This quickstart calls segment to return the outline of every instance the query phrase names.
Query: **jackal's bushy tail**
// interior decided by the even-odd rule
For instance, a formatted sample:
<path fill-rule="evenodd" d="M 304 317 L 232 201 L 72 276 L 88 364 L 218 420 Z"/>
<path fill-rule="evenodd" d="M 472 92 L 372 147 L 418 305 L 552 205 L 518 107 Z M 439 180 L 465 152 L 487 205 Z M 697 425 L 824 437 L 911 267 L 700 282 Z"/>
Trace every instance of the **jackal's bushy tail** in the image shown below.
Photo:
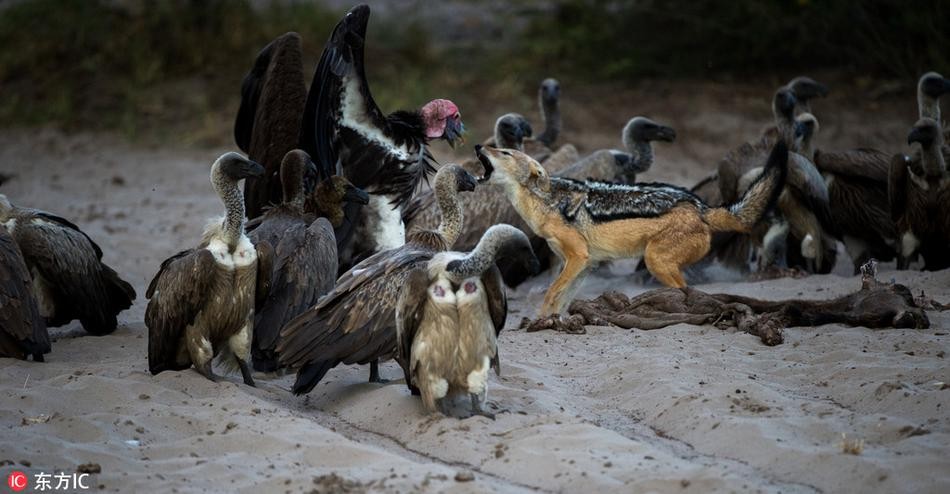
<path fill-rule="evenodd" d="M 775 204 L 783 189 L 786 179 L 788 163 L 788 151 L 785 142 L 780 139 L 774 146 L 769 155 L 767 163 L 762 173 L 746 191 L 740 199 L 731 205 L 712 209 L 706 212 L 705 217 L 713 231 L 728 231 L 749 232 Z"/>

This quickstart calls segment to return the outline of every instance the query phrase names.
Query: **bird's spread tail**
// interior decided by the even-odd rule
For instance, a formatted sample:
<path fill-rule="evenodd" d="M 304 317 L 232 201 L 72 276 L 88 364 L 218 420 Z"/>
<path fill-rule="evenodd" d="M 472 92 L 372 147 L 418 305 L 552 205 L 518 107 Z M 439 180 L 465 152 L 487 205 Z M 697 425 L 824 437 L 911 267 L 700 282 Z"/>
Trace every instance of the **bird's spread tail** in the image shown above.
<path fill-rule="evenodd" d="M 322 379 L 330 369 L 331 369 L 339 362 L 333 361 L 319 361 L 306 364 L 299 369 L 295 382 L 292 388 L 293 394 L 298 395 L 309 393 Z"/>
<path fill-rule="evenodd" d="M 703 215 L 713 231 L 728 231 L 747 232 L 751 230 L 775 204 L 784 187 L 787 175 L 788 161 L 788 151 L 785 143 L 779 140 L 772 149 L 763 172 L 752 184 L 738 201 L 729 206 L 710 209 Z"/>

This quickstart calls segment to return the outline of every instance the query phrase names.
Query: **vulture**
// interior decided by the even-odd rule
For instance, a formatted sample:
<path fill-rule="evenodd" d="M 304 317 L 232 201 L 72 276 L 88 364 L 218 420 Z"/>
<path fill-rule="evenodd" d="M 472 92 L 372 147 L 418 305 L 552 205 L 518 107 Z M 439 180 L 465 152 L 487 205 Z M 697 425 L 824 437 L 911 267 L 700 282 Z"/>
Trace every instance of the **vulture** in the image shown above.
<path fill-rule="evenodd" d="M 548 78 L 543 80 L 539 88 L 538 95 L 540 113 L 545 126 L 541 134 L 537 136 L 534 140 L 528 140 L 526 143 L 527 150 L 531 152 L 535 142 L 552 149 L 559 136 L 561 129 L 561 118 L 559 106 L 560 92 L 560 84 L 556 79 Z"/>
<path fill-rule="evenodd" d="M 614 181 L 628 185 L 635 183 L 637 174 L 645 172 L 652 166 L 654 159 L 652 141 L 674 142 L 676 135 L 674 129 L 657 123 L 645 117 L 639 116 L 633 118 L 624 126 L 621 136 L 626 151 L 614 150 L 599 150 L 556 174 L 560 177 L 571 178 L 579 180 Z"/>
<path fill-rule="evenodd" d="M 264 172 L 264 167 L 234 152 L 228 152 L 218 158 L 211 167 L 211 184 L 225 206 L 225 216 L 210 221 L 197 248 L 182 251 L 165 260 L 147 288 L 148 303 L 144 320 L 148 329 L 148 360 L 150 373 L 155 374 L 168 370 L 183 370 L 192 366 L 209 380 L 217 380 L 211 366 L 215 356 L 227 369 L 239 368 L 245 384 L 254 386 L 249 365 L 255 310 L 266 299 L 272 272 L 273 250 L 268 243 L 262 242 L 255 247 L 244 233 L 245 223 L 244 201 L 237 182 L 248 177 L 260 177 Z"/>
<path fill-rule="evenodd" d="M 938 270 L 950 267 L 950 179 L 946 164 L 948 151 L 943 142 L 944 133 L 939 122 L 929 117 L 923 117 L 915 124 L 908 136 L 908 144 L 916 143 L 918 148 L 911 158 L 902 154 L 895 155 L 890 163 L 888 192 L 891 214 L 900 235 L 900 254 L 898 260 L 898 269 L 906 269 L 919 253 L 924 259 L 924 270 Z"/>
<path fill-rule="evenodd" d="M 717 234 L 713 240 L 712 253 L 727 265 L 745 270 L 753 243 L 761 245 L 765 236 L 774 241 L 784 238 L 779 232 L 788 227 L 787 249 L 789 266 L 825 273 L 830 272 L 836 260 L 836 252 L 833 238 L 837 232 L 831 219 L 827 185 L 811 160 L 797 152 L 789 152 L 788 175 L 785 188 L 778 202 L 777 212 L 772 214 L 751 235 Z M 772 107 L 776 123 L 774 134 L 767 133 L 754 143 L 746 143 L 728 153 L 719 163 L 718 172 L 721 202 L 727 204 L 737 200 L 742 189 L 741 185 L 751 183 L 760 172 L 776 139 L 784 140 L 791 150 L 799 151 L 804 141 L 805 120 L 815 119 L 809 114 L 801 120 L 794 117 L 798 101 L 791 89 L 783 86 L 774 94 Z M 785 221 L 791 216 L 797 220 L 791 223 Z M 810 131 L 817 132 L 817 125 Z"/>
<path fill-rule="evenodd" d="M 365 75 L 364 50 L 366 31 L 370 10 L 365 4 L 351 9 L 336 26 L 327 42 L 313 77 L 304 112 L 299 147 L 310 154 L 322 170 L 339 170 L 351 183 L 371 194 L 368 206 L 348 205 L 345 222 L 336 230 L 341 270 L 347 269 L 360 259 L 375 252 L 399 247 L 405 243 L 405 231 L 401 215 L 417 188 L 435 168 L 428 147 L 429 140 L 441 138 L 453 146 L 461 139 L 464 129 L 457 105 L 446 99 L 435 99 L 416 111 L 397 111 L 385 116 L 373 100 Z"/>
<path fill-rule="evenodd" d="M 341 221 L 344 202 L 368 203 L 368 195 L 353 186 L 342 176 L 333 176 L 317 185 L 312 196 L 327 213 L 321 218 L 305 211 L 304 175 L 312 164 L 308 155 L 303 150 L 293 150 L 284 157 L 280 170 L 284 202 L 265 211 L 253 229 L 248 225 L 248 236 L 255 246 L 264 241 L 274 248 L 274 259 L 269 292 L 261 305 L 255 307 L 253 334 L 251 353 L 254 370 L 269 372 L 277 370 L 277 359 L 274 351 L 280 329 L 294 317 L 316 303 L 318 299 L 333 287 L 338 270 L 337 249 L 333 226 Z"/>
<path fill-rule="evenodd" d="M 117 314 L 131 306 L 136 294 L 131 285 L 120 278 L 116 271 L 102 262 L 102 251 L 95 242 L 70 221 L 47 212 L 12 205 L 4 195 L 0 194 L 0 220 L 16 243 L 32 278 L 32 286 L 40 311 L 48 327 L 62 326 L 77 318 L 87 332 L 94 335 L 104 335 L 113 332 L 117 326 Z"/>
<path fill-rule="evenodd" d="M 523 115 L 516 113 L 508 113 L 499 117 L 495 123 L 493 137 L 487 140 L 502 148 L 510 148 L 523 150 L 525 141 L 533 135 L 533 128 Z M 482 173 L 482 164 L 476 158 L 470 158 L 460 164 L 464 169 L 473 175 Z M 413 206 L 408 207 L 404 214 L 404 222 L 409 209 L 414 209 L 418 212 L 419 199 L 432 194 L 428 192 L 417 196 L 413 201 Z M 425 199 L 426 203 L 433 202 L 431 198 Z M 412 228 L 407 221 L 406 226 Z"/>
<path fill-rule="evenodd" d="M 829 191 L 831 219 L 838 229 L 843 243 L 853 262 L 855 275 L 861 267 L 871 257 L 885 262 L 893 259 L 901 248 L 896 227 L 888 204 L 888 192 L 890 160 L 889 155 L 879 150 L 863 148 L 836 152 L 815 151 L 814 162 L 826 181 Z M 939 97 L 950 91 L 950 81 L 931 71 L 919 78 L 917 94 L 920 118 L 930 118 L 940 123 Z M 902 265 L 907 263 L 899 260 Z"/>
<path fill-rule="evenodd" d="M 29 271 L 16 243 L 3 224 L 0 224 L 0 357 L 10 357 L 24 360 L 30 355 L 36 363 L 44 361 L 43 355 L 50 352 L 51 347 L 46 325 L 32 290 L 32 280 Z"/>
<path fill-rule="evenodd" d="M 244 193 L 246 215 L 250 219 L 260 216 L 268 205 L 280 204 L 282 190 L 279 175 L 280 164 L 285 154 L 297 147 L 307 94 L 303 69 L 301 39 L 297 33 L 289 32 L 276 38 L 259 52 L 252 68 L 243 79 L 241 90 L 241 100 L 234 126 L 234 135 L 237 146 L 252 160 L 264 166 L 265 172 L 259 177 L 246 177 Z"/>
<path fill-rule="evenodd" d="M 439 169 L 435 179 L 436 199 L 442 218 L 437 230 L 412 230 L 403 246 L 377 253 L 365 259 L 340 276 L 335 287 L 315 305 L 289 322 L 280 333 L 277 348 L 281 365 L 299 369 L 292 390 L 294 394 L 309 393 L 330 369 L 339 364 L 371 364 L 370 382 L 381 382 L 377 360 L 391 357 L 396 350 L 395 309 L 399 293 L 404 289 L 410 270 L 427 262 L 437 253 L 448 250 L 454 243 L 462 228 L 463 216 L 458 192 L 475 190 L 476 179 L 460 166 L 451 164 Z"/>
<path fill-rule="evenodd" d="M 790 266 L 805 269 L 810 272 L 830 272 L 836 260 L 836 245 L 834 237 L 828 233 L 828 225 L 833 225 L 830 219 L 828 191 L 825 182 L 811 161 L 812 138 L 818 130 L 817 118 L 808 113 L 802 113 L 795 120 L 797 125 L 795 144 L 799 152 L 789 153 L 789 170 L 785 187 L 776 204 L 777 214 L 773 214 L 766 223 L 766 230 L 754 235 L 756 243 L 762 246 L 766 260 L 760 259 L 760 268 L 769 268 L 771 260 L 777 261 L 776 267 Z M 754 168 L 739 179 L 739 190 L 745 190 L 761 173 L 761 168 Z M 767 254 L 784 252 L 786 256 L 783 261 Z M 787 243 L 784 248 L 774 245 L 777 241 Z"/>
<path fill-rule="evenodd" d="M 471 399 L 471 413 L 494 417 L 483 409 L 487 396 L 487 384 L 489 367 L 500 373 L 497 336 L 503 328 L 507 317 L 507 299 L 500 275 L 495 263 L 499 256 L 526 259 L 531 269 L 537 269 L 538 263 L 534 257 L 527 236 L 520 230 L 509 225 L 499 224 L 489 228 L 471 253 L 441 252 L 409 271 L 406 284 L 399 297 L 396 308 L 397 351 L 401 362 L 408 362 L 409 384 L 418 388 L 426 411 L 435 412 L 437 402 L 444 414 L 444 398 L 454 395 L 468 395 Z"/>

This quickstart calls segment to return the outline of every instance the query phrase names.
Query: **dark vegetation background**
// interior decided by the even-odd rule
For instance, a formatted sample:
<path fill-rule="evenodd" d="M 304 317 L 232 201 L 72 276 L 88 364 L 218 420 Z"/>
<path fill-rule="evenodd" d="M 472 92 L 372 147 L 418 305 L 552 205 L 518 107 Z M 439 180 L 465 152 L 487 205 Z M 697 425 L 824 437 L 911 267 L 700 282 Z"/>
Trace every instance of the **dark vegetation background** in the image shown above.
<path fill-rule="evenodd" d="M 868 80 L 883 81 L 878 87 L 913 85 L 924 70 L 950 71 L 950 2 L 942 0 L 808 1 L 704 0 L 682 1 L 533 0 L 521 2 L 452 0 L 441 2 L 400 0 L 374 3 L 367 48 L 368 75 L 377 100 L 384 110 L 416 106 L 434 97 L 449 97 L 474 112 L 488 99 L 531 106 L 539 79 L 554 74 L 567 86 L 598 94 L 597 87 L 626 88 L 647 80 L 704 80 L 727 84 L 762 79 L 778 82 L 797 71 L 829 71 L 848 84 L 868 86 Z M 331 28 L 351 4 L 345 1 L 137 0 L 21 0 L 0 4 L 0 127 L 52 125 L 67 130 L 112 130 L 134 139 L 174 139 L 186 144 L 228 143 L 241 80 L 259 50 L 276 35 L 293 30 L 303 35 L 307 83 Z"/>

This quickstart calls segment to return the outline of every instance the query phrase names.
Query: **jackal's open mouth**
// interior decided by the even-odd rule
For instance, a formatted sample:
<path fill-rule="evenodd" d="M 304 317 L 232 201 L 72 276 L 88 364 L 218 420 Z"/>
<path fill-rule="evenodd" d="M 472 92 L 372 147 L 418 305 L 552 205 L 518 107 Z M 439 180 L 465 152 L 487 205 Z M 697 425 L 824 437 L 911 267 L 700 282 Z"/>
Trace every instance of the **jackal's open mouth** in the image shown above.
<path fill-rule="evenodd" d="M 483 167 L 485 171 L 484 175 L 478 179 L 478 183 L 483 183 L 489 180 L 490 177 L 494 170 L 490 159 L 484 151 L 482 145 L 476 145 L 475 150 L 476 156 Z"/>

